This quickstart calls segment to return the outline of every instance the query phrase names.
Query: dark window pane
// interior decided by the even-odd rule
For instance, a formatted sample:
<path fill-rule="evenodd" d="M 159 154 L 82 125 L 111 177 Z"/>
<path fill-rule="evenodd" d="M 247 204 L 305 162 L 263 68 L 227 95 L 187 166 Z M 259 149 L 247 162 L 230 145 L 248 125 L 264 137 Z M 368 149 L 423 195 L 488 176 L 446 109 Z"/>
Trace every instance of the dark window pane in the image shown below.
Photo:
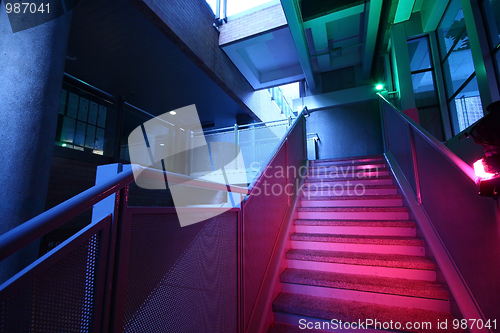
<path fill-rule="evenodd" d="M 431 65 L 429 53 L 429 49 L 428 45 L 427 38 L 421 38 L 416 40 L 410 41 L 408 43 L 408 47 L 410 59 L 411 72 L 426 69 L 430 69 Z"/>
<path fill-rule="evenodd" d="M 443 132 L 441 115 L 439 107 L 435 106 L 437 107 L 419 108 L 419 121 L 421 126 L 425 129 L 437 139 L 444 142 L 444 137 Z"/>
<path fill-rule="evenodd" d="M 459 93 L 451 103 L 454 104 L 454 108 L 456 109 L 456 114 L 458 121 L 459 129 L 458 133 L 462 131 L 484 116 L 481 101 L 477 84 L 477 80 L 475 76 L 468 85 L 462 90 Z"/>

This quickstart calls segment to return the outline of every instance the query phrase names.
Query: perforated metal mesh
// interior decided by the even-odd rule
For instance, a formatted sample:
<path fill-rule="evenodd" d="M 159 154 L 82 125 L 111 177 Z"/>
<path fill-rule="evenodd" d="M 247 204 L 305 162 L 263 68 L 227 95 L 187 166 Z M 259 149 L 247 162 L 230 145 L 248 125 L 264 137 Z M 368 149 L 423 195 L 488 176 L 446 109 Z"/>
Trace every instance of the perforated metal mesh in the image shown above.
<path fill-rule="evenodd" d="M 24 276 L 0 291 L 0 332 L 36 332 L 45 333 L 90 332 L 93 318 L 96 261 L 98 256 L 99 234 L 95 234 L 72 251 L 51 265 L 42 269 L 40 265 L 26 273 Z"/>
<path fill-rule="evenodd" d="M 124 327 L 124 332 L 237 332 L 237 212 L 227 212 L 209 220 L 180 228 L 176 214 L 134 214 L 132 220 L 129 266 L 127 281 Z"/>
<path fill-rule="evenodd" d="M 500 236 L 498 232 L 497 216 L 495 212 L 495 203 L 490 199 L 479 196 L 477 186 L 460 171 L 451 164 L 444 156 L 440 154 L 424 139 L 416 134 L 416 152 L 418 159 L 418 167 L 423 205 L 471 291 L 487 319 L 500 318 L 500 285 L 498 278 L 500 274 Z"/>

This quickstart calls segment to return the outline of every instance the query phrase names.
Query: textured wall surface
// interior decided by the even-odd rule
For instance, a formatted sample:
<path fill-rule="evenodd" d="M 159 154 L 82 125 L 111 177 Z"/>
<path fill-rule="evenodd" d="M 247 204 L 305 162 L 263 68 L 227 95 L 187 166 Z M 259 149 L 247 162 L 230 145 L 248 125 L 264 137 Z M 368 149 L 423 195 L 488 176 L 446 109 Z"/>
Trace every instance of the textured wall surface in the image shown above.
<path fill-rule="evenodd" d="M 307 120 L 307 133 L 317 133 L 320 139 L 318 143 L 318 159 L 335 158 L 374 155 L 383 153 L 382 136 L 380 116 L 378 102 L 376 101 L 368 101 L 355 104 L 344 105 L 312 112 L 311 115 Z"/>

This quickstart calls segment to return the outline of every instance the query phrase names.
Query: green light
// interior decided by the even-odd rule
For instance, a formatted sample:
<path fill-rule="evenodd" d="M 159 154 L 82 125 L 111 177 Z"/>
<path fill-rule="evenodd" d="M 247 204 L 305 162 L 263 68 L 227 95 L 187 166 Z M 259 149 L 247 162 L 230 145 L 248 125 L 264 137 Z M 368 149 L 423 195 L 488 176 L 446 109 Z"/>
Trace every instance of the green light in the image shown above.
<path fill-rule="evenodd" d="M 64 144 L 63 142 L 62 147 L 66 147 L 67 146 L 65 142 Z"/>
<path fill-rule="evenodd" d="M 381 84 L 377 84 L 375 88 L 376 88 L 377 91 L 380 91 L 384 89 L 384 86 Z"/>

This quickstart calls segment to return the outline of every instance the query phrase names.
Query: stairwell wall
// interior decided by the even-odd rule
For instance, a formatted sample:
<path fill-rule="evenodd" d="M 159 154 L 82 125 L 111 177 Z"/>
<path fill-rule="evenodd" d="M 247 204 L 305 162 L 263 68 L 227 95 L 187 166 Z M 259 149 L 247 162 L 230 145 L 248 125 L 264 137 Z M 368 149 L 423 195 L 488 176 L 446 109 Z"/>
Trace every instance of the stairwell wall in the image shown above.
<path fill-rule="evenodd" d="M 320 139 L 318 143 L 318 159 L 339 158 L 362 156 L 382 154 L 383 152 L 381 121 L 378 104 L 378 100 L 369 100 L 361 102 L 336 106 L 318 110 L 313 110 L 307 122 L 307 133 L 317 133 Z"/>

